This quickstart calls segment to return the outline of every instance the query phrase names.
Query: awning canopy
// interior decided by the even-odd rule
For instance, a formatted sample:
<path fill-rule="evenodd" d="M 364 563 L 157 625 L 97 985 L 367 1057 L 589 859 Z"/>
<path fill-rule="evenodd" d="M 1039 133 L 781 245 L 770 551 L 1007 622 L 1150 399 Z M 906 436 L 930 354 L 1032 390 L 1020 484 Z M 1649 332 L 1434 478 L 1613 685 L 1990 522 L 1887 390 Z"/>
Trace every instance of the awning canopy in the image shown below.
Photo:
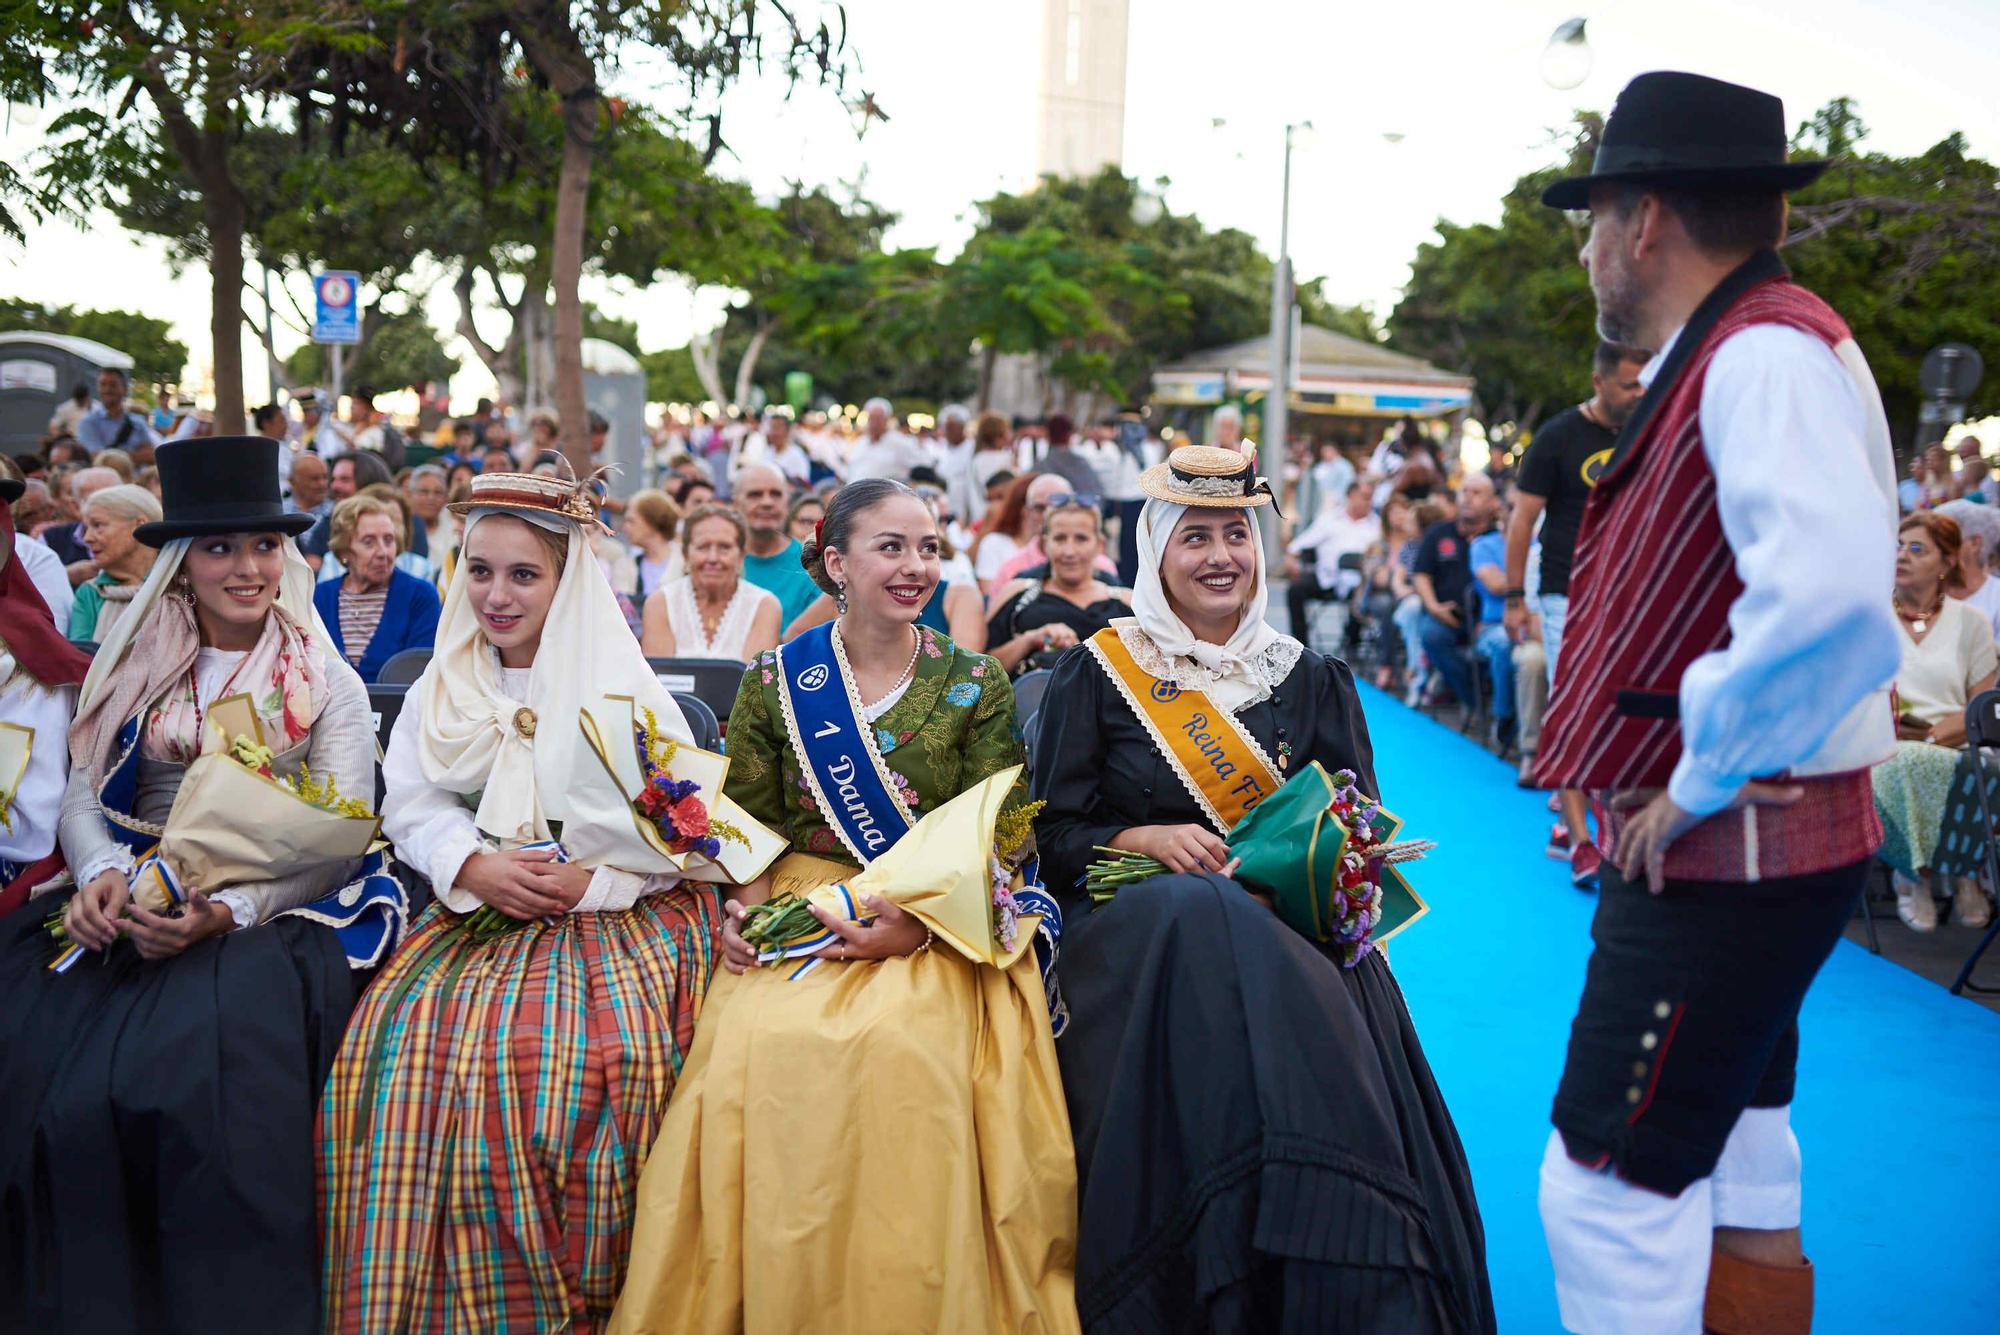
<path fill-rule="evenodd" d="M 1462 410 L 1470 406 L 1474 378 L 1440 369 L 1423 360 L 1380 345 L 1312 325 L 1299 330 L 1291 402 L 1300 411 L 1369 417 L 1434 417 Z M 1270 392 L 1272 340 L 1267 336 L 1193 354 L 1157 368 L 1153 377 L 1153 401 L 1165 405 L 1205 406 L 1233 398 Z"/>

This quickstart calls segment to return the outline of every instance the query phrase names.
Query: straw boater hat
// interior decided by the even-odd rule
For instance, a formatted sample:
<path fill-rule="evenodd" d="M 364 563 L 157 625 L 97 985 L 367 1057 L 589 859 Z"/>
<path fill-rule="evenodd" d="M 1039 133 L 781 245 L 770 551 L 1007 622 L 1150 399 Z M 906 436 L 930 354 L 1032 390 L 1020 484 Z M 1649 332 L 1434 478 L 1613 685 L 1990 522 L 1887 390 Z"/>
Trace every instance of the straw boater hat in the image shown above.
<path fill-rule="evenodd" d="M 554 515 L 574 521 L 588 528 L 597 523 L 597 502 L 588 481 L 572 481 L 535 474 L 497 472 L 477 475 L 472 479 L 469 499 L 448 506 L 454 514 L 463 516 L 475 509 L 491 509 L 531 514 Z"/>
<path fill-rule="evenodd" d="M 1237 451 L 1213 446 L 1187 446 L 1173 450 L 1166 461 L 1146 470 L 1140 478 L 1140 489 L 1150 498 L 1195 507 L 1228 508 L 1252 508 L 1274 503 L 1268 482 L 1256 476 L 1253 459 Z"/>

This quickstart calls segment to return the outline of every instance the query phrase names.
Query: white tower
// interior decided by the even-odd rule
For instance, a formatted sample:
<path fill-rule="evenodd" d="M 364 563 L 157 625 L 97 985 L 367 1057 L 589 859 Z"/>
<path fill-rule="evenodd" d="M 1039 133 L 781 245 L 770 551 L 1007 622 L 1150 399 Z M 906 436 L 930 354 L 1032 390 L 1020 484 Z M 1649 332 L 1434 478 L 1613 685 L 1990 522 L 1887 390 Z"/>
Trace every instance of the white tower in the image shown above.
<path fill-rule="evenodd" d="M 1090 176 L 1106 165 L 1122 165 L 1128 0 L 1044 0 L 1037 175 Z"/>

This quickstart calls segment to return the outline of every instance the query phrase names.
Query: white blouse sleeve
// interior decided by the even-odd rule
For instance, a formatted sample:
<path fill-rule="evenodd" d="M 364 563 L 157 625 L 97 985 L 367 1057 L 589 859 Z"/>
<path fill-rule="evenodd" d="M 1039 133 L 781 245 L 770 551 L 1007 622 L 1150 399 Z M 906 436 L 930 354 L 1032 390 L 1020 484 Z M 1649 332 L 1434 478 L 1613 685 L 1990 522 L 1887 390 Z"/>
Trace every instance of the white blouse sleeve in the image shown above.
<path fill-rule="evenodd" d="M 68 733 L 77 691 L 72 685 L 50 689 L 19 673 L 0 699 L 0 722 L 31 730 L 27 765 L 8 801 L 6 825 L 0 825 L 0 859 L 29 865 L 47 856 L 54 847 L 69 773 Z M 14 775 L 0 775 L 0 784 L 11 783 Z"/>
<path fill-rule="evenodd" d="M 467 858 L 482 850 L 482 840 L 472 813 L 460 795 L 435 785 L 424 776 L 417 750 L 422 711 L 413 707 L 404 709 L 395 722 L 384 764 L 383 833 L 390 839 L 400 859 L 430 879 L 434 895 L 451 911 L 463 914 L 480 908 L 483 901 L 455 884 Z"/>

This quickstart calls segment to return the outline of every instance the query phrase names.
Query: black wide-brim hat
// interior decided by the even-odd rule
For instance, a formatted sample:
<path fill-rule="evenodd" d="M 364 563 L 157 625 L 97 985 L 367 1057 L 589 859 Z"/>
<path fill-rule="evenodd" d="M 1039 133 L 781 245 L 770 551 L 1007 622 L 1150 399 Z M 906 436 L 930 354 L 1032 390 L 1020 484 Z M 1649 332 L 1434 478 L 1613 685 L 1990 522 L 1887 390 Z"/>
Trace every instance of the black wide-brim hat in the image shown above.
<path fill-rule="evenodd" d="M 24 480 L 5 478 L 0 478 L 0 503 L 10 504 L 19 499 L 25 494 L 26 484 Z"/>
<path fill-rule="evenodd" d="M 1543 204 L 1560 209 L 1587 209 L 1591 187 L 1601 184 L 1649 184 L 1666 186 L 1792 190 L 1811 184 L 1831 165 L 1825 161 L 1787 161 L 1788 144 L 1782 100 L 1767 93 L 1694 74 L 1668 71 L 1638 75 L 1620 94 L 1601 135 L 1591 173 L 1555 181 L 1541 196 Z"/>
<path fill-rule="evenodd" d="M 139 543 L 157 549 L 173 539 L 217 534 L 276 531 L 296 538 L 316 522 L 313 516 L 287 510 L 281 497 L 278 476 L 278 441 L 262 436 L 222 436 L 172 441 L 157 447 L 154 455 L 161 488 L 163 520 L 140 525 L 133 534 Z"/>

